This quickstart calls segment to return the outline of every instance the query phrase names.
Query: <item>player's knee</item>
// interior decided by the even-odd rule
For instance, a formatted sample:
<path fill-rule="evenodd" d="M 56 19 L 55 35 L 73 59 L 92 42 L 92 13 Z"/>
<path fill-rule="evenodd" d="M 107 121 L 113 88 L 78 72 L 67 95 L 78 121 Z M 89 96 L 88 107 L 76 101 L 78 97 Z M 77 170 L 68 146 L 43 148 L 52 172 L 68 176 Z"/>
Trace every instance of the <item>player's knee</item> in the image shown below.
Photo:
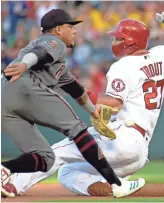
<path fill-rule="evenodd" d="M 70 129 L 65 131 L 64 134 L 70 139 L 68 140 L 72 140 L 82 132 L 85 132 L 83 131 L 87 130 L 87 128 L 88 126 L 83 122 L 79 120 L 77 120 L 77 122 L 73 125 L 72 125 Z"/>
<path fill-rule="evenodd" d="M 123 170 L 121 170 L 121 176 L 119 177 L 125 177 L 129 175 L 132 175 L 138 171 L 143 168 L 147 161 L 147 160 L 146 156 L 144 159 L 144 157 L 142 158 L 138 158 L 137 160 L 133 161 L 132 162 L 128 164 L 123 167 Z"/>

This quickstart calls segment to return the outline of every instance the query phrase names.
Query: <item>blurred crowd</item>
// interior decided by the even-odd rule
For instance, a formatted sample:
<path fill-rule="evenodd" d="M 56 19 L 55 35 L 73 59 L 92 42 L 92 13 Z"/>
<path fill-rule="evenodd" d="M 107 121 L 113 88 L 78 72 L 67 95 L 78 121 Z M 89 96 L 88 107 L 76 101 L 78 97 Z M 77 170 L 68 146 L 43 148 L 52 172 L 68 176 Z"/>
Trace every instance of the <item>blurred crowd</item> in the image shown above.
<path fill-rule="evenodd" d="M 45 13 L 54 8 L 60 8 L 64 9 L 71 14 L 71 16 L 84 21 L 76 26 L 77 33 L 76 42 L 76 46 L 72 49 L 67 49 L 67 65 L 75 76 L 88 88 L 98 93 L 104 91 L 106 83 L 105 75 L 111 65 L 115 60 L 113 57 L 111 49 L 111 39 L 106 34 L 107 31 L 113 29 L 118 21 L 123 18 L 132 18 L 143 21 L 150 28 L 151 34 L 151 38 L 149 44 L 149 48 L 159 44 L 164 44 L 164 26 L 156 21 L 155 16 L 156 12 L 160 13 L 164 11 L 164 1 L 153 2 L 143 1 L 130 2 L 122 1 L 88 1 L 90 2 L 82 1 L 63 1 L 57 0 L 55 1 L 1 1 L 1 16 L 2 20 L 1 33 L 1 63 L 2 71 L 11 61 L 17 57 L 19 50 L 29 43 L 29 41 L 36 39 L 41 34 L 40 27 L 40 19 Z"/>

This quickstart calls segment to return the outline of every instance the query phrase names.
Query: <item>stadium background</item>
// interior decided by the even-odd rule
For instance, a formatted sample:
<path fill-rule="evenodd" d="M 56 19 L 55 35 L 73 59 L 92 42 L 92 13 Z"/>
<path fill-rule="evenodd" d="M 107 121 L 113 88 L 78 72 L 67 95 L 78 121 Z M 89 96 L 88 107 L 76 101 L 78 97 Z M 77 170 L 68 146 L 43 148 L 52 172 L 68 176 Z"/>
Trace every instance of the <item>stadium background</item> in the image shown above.
<path fill-rule="evenodd" d="M 38 2 L 32 1 L 4 1 L 0 3 L 2 4 L 1 14 L 1 19 L 2 23 L 1 34 L 1 71 L 16 57 L 20 49 L 24 47 L 28 42 L 40 35 L 40 30 L 39 23 L 42 16 L 47 12 L 53 8 L 62 8 L 67 10 L 74 18 L 75 15 L 79 19 L 83 19 L 84 22 L 76 26 L 77 34 L 76 41 L 76 45 L 74 49 L 67 49 L 67 65 L 72 72 L 84 85 L 84 86 L 93 91 L 98 93 L 103 92 L 106 84 L 105 74 L 110 66 L 115 60 L 113 57 L 111 50 L 111 39 L 106 34 L 107 31 L 113 28 L 118 21 L 123 18 L 132 18 L 140 20 L 149 26 L 151 33 L 151 37 L 149 43 L 149 48 L 159 44 L 164 44 L 164 25 L 158 23 L 155 19 L 155 13 L 164 11 L 164 2 L 117 2 L 109 2 L 93 1 L 87 2 L 77 1 L 73 2 L 69 1 Z M 152 141 L 150 145 L 150 159 L 160 159 L 164 158 L 164 147 L 162 146 L 164 142 L 164 127 L 163 123 L 164 117 L 164 106 Z M 3 157 L 14 157 L 20 153 L 19 151 L 10 139 L 2 133 L 2 144 L 1 148 Z M 51 130 L 40 127 L 43 134 L 51 144 L 60 140 L 65 137 L 60 134 Z M 68 99 L 74 107 L 78 115 L 90 125 L 88 114 L 74 102 L 69 97 Z"/>

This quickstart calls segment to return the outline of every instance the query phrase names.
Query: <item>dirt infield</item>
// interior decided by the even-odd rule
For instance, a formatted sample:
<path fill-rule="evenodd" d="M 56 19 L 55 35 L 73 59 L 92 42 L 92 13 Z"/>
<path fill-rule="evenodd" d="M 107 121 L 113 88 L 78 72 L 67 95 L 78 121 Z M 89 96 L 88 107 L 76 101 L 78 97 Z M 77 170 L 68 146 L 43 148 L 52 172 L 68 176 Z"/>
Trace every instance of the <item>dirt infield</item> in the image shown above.
<path fill-rule="evenodd" d="M 79 196 L 75 194 L 74 194 L 59 184 L 38 184 L 33 187 L 23 196 L 19 196 L 15 198 L 4 198 L 3 197 L 2 202 L 23 202 L 42 201 L 46 201 L 50 200 L 54 201 L 63 200 L 72 200 L 76 201 L 81 200 L 85 200 L 83 201 L 94 199 L 98 200 L 99 199 L 108 199 L 113 197 L 97 197 Z M 131 196 L 132 197 L 164 197 L 164 184 L 146 184 L 146 186 Z"/>

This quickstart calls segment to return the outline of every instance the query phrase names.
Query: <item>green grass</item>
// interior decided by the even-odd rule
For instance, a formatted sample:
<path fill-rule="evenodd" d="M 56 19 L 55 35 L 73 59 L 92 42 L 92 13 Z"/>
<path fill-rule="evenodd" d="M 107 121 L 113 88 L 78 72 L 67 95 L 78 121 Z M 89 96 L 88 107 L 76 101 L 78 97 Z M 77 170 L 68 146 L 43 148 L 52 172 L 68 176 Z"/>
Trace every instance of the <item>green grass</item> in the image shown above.
<path fill-rule="evenodd" d="M 56 201 L 57 200 L 51 201 L 44 201 L 45 202 L 55 202 L 53 201 L 58 202 L 86 202 L 84 203 L 89 202 L 164 202 L 164 198 L 123 198 L 115 199 L 111 198 L 113 199 L 109 198 L 111 199 L 104 199 L 94 200 L 96 199 L 92 200 L 94 199 L 90 200 L 92 199 L 78 200 L 79 201 L 75 200 L 71 200 L 63 201 L 62 200 Z M 42 201 L 40 201 L 40 202 L 44 202 Z"/>
<path fill-rule="evenodd" d="M 162 161 L 155 161 L 148 163 L 145 167 L 135 174 L 133 175 L 131 179 L 135 179 L 141 177 L 145 179 L 147 183 L 164 183 L 164 160 Z M 55 175 L 49 177 L 49 178 L 42 181 L 41 183 L 58 183 L 57 176 L 57 174 L 53 174 Z"/>
<path fill-rule="evenodd" d="M 148 163 L 144 168 L 132 176 L 133 179 L 140 177 L 144 178 L 145 179 L 147 183 L 164 183 L 164 159 L 163 161 L 153 162 Z"/>

